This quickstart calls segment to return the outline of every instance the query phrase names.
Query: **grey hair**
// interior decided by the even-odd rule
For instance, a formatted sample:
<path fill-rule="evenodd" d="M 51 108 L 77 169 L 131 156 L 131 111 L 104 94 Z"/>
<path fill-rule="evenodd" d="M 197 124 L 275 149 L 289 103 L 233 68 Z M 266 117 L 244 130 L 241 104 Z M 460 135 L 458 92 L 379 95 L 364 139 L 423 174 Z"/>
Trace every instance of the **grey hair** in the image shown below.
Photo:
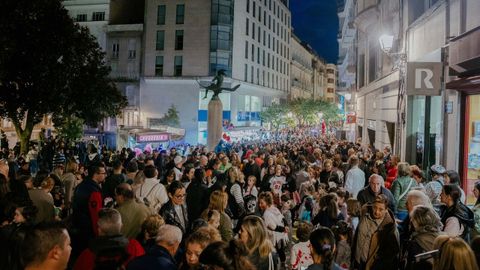
<path fill-rule="evenodd" d="M 442 227 L 442 223 L 438 214 L 430 207 L 422 205 L 418 205 L 414 207 L 414 208 L 411 214 L 411 221 L 414 226 L 416 231 L 423 229 L 427 231 L 436 232 L 440 231 Z"/>
<path fill-rule="evenodd" d="M 432 204 L 429 198 L 423 191 L 419 190 L 412 190 L 408 192 L 407 197 L 407 201 L 409 201 L 412 208 L 417 206 L 422 205 L 431 208 L 433 208 Z"/>
<path fill-rule="evenodd" d="M 399 177 L 408 176 L 410 175 L 410 167 L 409 163 L 405 162 L 401 162 L 397 164 L 398 170 L 398 175 Z"/>
<path fill-rule="evenodd" d="M 169 246 L 172 246 L 178 244 L 182 241 L 182 231 L 177 227 L 172 225 L 166 224 L 160 227 L 157 234 L 156 242 L 159 243 L 163 243 Z"/>
<path fill-rule="evenodd" d="M 380 182 L 381 186 L 384 187 L 384 180 L 382 176 L 378 174 L 372 174 L 369 178 L 369 184 L 373 179 L 377 178 Z"/>
<path fill-rule="evenodd" d="M 98 216 L 99 218 L 97 223 L 99 228 L 105 235 L 110 236 L 121 234 L 122 222 L 121 216 L 117 209 L 110 208 L 103 208 L 99 211 Z"/>

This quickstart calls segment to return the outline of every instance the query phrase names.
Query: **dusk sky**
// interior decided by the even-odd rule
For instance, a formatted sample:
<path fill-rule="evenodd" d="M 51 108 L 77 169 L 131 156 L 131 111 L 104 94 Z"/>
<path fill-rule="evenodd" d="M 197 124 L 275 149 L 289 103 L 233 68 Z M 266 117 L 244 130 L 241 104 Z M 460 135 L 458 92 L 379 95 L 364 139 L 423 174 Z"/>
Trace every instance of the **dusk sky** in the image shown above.
<path fill-rule="evenodd" d="M 294 32 L 301 40 L 310 44 L 320 56 L 322 56 L 327 62 L 336 64 L 338 56 L 338 44 L 337 40 L 338 22 L 336 0 L 290 0 L 290 7 L 292 15 L 292 27 L 294 28 Z"/>

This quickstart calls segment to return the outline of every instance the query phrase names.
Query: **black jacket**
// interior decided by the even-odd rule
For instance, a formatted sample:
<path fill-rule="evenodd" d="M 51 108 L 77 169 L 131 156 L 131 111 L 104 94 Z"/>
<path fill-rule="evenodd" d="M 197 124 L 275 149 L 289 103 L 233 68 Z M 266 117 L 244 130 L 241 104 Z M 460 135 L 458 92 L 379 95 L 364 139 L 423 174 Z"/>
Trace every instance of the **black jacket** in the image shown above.
<path fill-rule="evenodd" d="M 445 225 L 448 218 L 452 217 L 456 217 L 459 221 L 464 227 L 463 232 L 461 236 L 464 240 L 469 240 L 469 235 L 470 229 L 474 227 L 475 223 L 473 211 L 469 209 L 466 205 L 460 202 L 458 202 L 451 207 L 441 206 L 441 222 Z"/>
<path fill-rule="evenodd" d="M 187 207 L 184 205 L 180 206 L 182 207 L 183 216 L 185 223 L 185 227 L 181 225 L 181 223 L 180 218 L 175 210 L 174 205 L 170 199 L 166 204 L 163 205 L 159 212 L 159 213 L 163 218 L 166 224 L 168 224 L 176 226 L 181 229 L 182 233 L 182 235 L 185 235 L 189 228 L 188 215 Z"/>
<path fill-rule="evenodd" d="M 375 199 L 376 195 L 375 194 L 371 189 L 370 186 L 368 186 L 364 188 L 357 194 L 357 200 L 362 204 L 360 205 L 364 205 L 368 203 L 372 203 Z M 381 186 L 381 190 L 379 194 L 381 194 L 385 195 L 388 199 L 388 206 L 390 210 L 394 213 L 396 213 L 396 207 L 394 198 L 392 193 L 387 189 Z"/>
<path fill-rule="evenodd" d="M 192 221 L 192 222 L 199 218 L 202 212 L 208 207 L 209 199 L 209 191 L 207 185 L 197 180 L 193 180 L 186 190 L 187 195 L 186 199 L 188 215 L 188 220 Z"/>

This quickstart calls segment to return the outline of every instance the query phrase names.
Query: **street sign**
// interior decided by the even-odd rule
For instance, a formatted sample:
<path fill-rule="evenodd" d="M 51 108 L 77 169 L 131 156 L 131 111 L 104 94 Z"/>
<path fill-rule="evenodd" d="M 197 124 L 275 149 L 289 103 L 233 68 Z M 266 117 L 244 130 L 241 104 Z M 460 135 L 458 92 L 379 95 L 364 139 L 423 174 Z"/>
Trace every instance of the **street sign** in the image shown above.
<path fill-rule="evenodd" d="M 407 89 L 407 95 L 413 95 L 436 96 L 441 95 L 441 87 L 442 67 L 442 63 L 438 62 L 407 62 L 407 84 L 406 82 Z"/>

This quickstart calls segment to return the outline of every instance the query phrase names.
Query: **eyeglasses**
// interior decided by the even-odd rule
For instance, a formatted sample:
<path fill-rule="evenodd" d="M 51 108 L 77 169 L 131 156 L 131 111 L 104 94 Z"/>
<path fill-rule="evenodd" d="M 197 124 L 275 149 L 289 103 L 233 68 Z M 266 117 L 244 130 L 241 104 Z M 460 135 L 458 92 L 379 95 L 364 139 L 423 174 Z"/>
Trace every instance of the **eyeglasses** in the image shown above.
<path fill-rule="evenodd" d="M 187 195 L 185 194 L 177 194 L 179 195 L 175 195 L 173 196 L 177 199 L 181 199 L 185 197 Z"/>

